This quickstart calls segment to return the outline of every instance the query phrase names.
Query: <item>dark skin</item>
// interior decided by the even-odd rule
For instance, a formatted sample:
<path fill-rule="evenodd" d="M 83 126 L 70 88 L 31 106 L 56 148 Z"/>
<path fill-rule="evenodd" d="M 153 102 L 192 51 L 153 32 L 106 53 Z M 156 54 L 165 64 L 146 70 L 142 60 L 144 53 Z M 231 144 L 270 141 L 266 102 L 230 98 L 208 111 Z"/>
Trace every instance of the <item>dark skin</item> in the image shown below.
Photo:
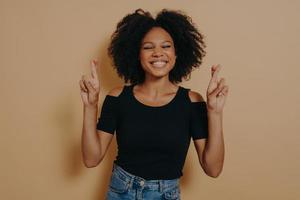
<path fill-rule="evenodd" d="M 169 81 L 169 73 L 173 68 L 175 64 L 176 60 L 175 49 L 173 41 L 170 35 L 162 28 L 154 27 L 144 36 L 140 50 L 140 60 L 142 67 L 145 72 L 145 81 L 141 84 L 137 85 L 134 89 L 134 96 L 142 102 L 150 106 L 161 106 L 167 104 L 175 96 L 178 86 L 174 84 Z"/>
<path fill-rule="evenodd" d="M 140 61 L 145 73 L 145 80 L 142 84 L 136 85 L 133 89 L 135 98 L 142 103 L 149 106 L 161 106 L 166 104 L 173 99 L 178 89 L 178 86 L 170 82 L 168 77 L 170 72 L 174 66 L 176 61 L 175 48 L 171 36 L 163 29 L 158 27 L 154 27 L 146 34 L 142 41 L 140 52 Z M 218 74 L 221 68 L 220 64 L 211 66 L 211 79 L 208 86 L 206 94 L 207 98 L 208 122 L 208 130 L 209 128 L 208 138 L 194 140 L 194 144 L 197 151 L 199 162 L 206 174 L 212 177 L 218 177 L 222 170 L 224 161 L 224 144 L 222 122 L 222 116 L 223 110 L 228 93 L 228 87 L 225 83 L 225 78 L 218 79 Z M 91 77 L 83 76 L 80 82 L 81 94 L 85 112 L 84 125 L 82 142 L 83 156 L 87 167 L 96 167 L 103 159 L 112 140 L 113 135 L 99 130 L 89 128 L 86 126 L 96 127 L 96 118 L 98 98 L 100 89 L 97 73 L 98 62 L 94 60 L 92 63 L 92 70 Z M 192 102 L 197 102 L 204 101 L 203 97 L 198 93 L 194 91 L 190 91 L 189 96 Z M 121 92 L 124 86 L 119 86 L 111 90 L 107 95 L 118 96 Z"/>

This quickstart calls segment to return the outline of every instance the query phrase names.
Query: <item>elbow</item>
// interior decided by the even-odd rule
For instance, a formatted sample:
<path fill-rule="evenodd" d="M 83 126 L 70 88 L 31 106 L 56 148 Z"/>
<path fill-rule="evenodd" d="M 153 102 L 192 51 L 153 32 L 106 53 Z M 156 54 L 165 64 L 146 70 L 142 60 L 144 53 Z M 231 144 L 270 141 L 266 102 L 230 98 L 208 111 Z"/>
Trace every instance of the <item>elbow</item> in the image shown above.
<path fill-rule="evenodd" d="M 206 168 L 205 173 L 210 177 L 215 178 L 219 177 L 222 171 L 222 168 Z"/>
<path fill-rule="evenodd" d="M 84 166 L 87 168 L 93 168 L 97 166 L 99 164 L 92 162 L 84 161 Z"/>
<path fill-rule="evenodd" d="M 102 155 L 97 155 L 99 154 L 95 155 L 91 156 L 92 155 L 87 156 L 89 155 L 83 153 L 83 158 L 82 156 L 84 165 L 87 168 L 92 168 L 96 167 L 100 164 L 103 159 L 104 156 Z"/>
<path fill-rule="evenodd" d="M 84 160 L 84 164 L 86 168 L 92 168 L 96 167 L 101 163 L 102 159 L 101 159 L 97 161 L 91 160 Z"/>
<path fill-rule="evenodd" d="M 88 168 L 93 168 L 97 166 L 97 164 L 92 164 L 84 162 L 85 167 Z"/>
<path fill-rule="evenodd" d="M 214 173 L 210 173 L 208 174 L 207 172 L 207 175 L 213 178 L 215 178 L 220 177 L 218 176 L 222 173 L 220 172 L 222 171 Z"/>

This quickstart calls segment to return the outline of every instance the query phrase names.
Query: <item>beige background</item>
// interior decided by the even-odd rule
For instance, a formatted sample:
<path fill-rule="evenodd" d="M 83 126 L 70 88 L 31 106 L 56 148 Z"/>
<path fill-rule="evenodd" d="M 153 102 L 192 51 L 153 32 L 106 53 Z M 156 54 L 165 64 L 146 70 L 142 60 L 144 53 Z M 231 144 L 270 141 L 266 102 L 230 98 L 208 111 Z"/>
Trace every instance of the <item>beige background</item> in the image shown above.
<path fill-rule="evenodd" d="M 81 156 L 82 103 L 80 98 L 78 82 L 82 74 L 89 73 L 89 61 L 96 57 L 101 58 L 101 68 L 99 72 L 102 89 L 99 104 L 102 105 L 104 97 L 110 89 L 124 83 L 116 75 L 106 54 L 109 38 L 119 20 L 126 14 L 140 7 L 154 14 L 162 8 L 182 9 L 188 13 L 206 37 L 207 55 L 201 68 L 193 72 L 191 80 L 181 84 L 205 95 L 210 76 L 210 65 L 217 63 L 224 65 L 219 77 L 225 77 L 230 89 L 224 112 L 225 162 L 222 174 L 216 179 L 206 176 L 198 163 L 192 142 L 184 168 L 184 175 L 181 179 L 182 200 L 204 199 L 217 200 L 252 200 L 256 199 L 289 200 L 300 199 L 300 161 L 299 157 L 300 147 L 299 125 L 300 113 L 299 75 L 300 29 L 300 1 L 292 0 L 241 1 L 237 0 L 223 1 L 137 1 L 55 0 L 41 1 L 35 0 L 19 1 L 0 0 L 0 7 L 0 88 L 1 92 L 0 105 L 1 136 L 0 153 L 1 158 L 0 173 L 0 198 L 8 200 L 68 199 L 77 200 L 103 200 L 111 172 L 112 163 L 116 154 L 116 144 L 114 140 L 104 161 L 98 167 L 90 169 L 84 167 Z"/>

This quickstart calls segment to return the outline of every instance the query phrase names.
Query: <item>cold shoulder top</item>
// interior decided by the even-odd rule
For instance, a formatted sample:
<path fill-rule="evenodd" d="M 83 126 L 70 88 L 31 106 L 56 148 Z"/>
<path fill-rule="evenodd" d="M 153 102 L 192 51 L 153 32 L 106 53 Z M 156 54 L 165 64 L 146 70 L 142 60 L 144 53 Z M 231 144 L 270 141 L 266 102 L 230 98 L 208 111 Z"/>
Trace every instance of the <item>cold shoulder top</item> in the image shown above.
<path fill-rule="evenodd" d="M 208 123 L 206 102 L 191 102 L 188 93 L 190 89 L 180 86 L 177 91 L 175 97 L 167 104 L 160 106 L 152 106 L 146 105 L 138 100 L 134 95 L 133 90 L 134 85 L 124 85 L 122 92 L 119 96 L 106 95 L 100 113 L 97 124 L 97 130 L 101 130 L 110 134 L 116 134 L 116 138 L 118 147 L 118 152 L 114 162 L 130 173 L 148 180 L 167 179 L 173 179 L 181 177 L 183 175 L 182 171 L 190 143 L 190 139 L 203 139 L 208 137 Z"/>

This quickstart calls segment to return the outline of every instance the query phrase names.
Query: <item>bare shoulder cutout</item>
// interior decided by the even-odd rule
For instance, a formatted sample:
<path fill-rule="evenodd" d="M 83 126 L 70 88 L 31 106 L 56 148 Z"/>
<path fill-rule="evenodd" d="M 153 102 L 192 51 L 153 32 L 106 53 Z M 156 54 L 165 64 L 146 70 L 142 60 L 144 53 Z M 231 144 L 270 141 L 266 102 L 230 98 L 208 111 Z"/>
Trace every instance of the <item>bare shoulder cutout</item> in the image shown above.
<path fill-rule="evenodd" d="M 116 87 L 115 87 L 108 92 L 108 95 L 118 97 L 122 92 L 125 86 L 118 86 Z"/>
<path fill-rule="evenodd" d="M 197 92 L 189 90 L 189 97 L 192 103 L 193 102 L 201 102 L 205 101 L 203 97 Z"/>

